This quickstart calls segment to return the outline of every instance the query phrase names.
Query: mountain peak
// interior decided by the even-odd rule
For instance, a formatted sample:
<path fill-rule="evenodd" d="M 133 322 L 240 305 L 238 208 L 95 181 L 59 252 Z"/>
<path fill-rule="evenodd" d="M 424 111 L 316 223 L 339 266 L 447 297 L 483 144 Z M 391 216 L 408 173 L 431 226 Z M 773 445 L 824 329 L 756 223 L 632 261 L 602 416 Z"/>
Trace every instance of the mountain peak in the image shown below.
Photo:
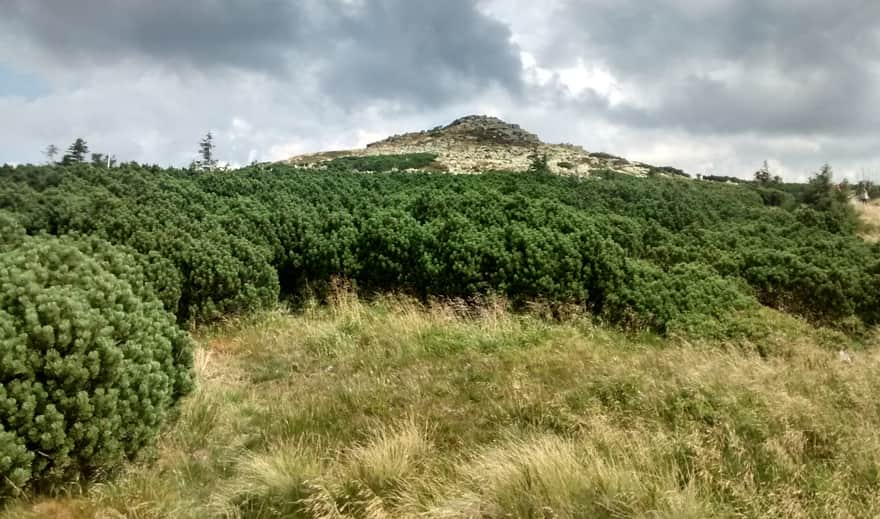
<path fill-rule="evenodd" d="M 393 145 L 423 143 L 441 140 L 470 145 L 494 145 L 534 147 L 542 145 L 542 141 L 534 134 L 522 129 L 519 125 L 508 123 L 496 117 L 483 115 L 470 115 L 457 119 L 448 125 L 436 127 L 430 130 L 393 136 L 378 142 L 368 144 L 366 148 L 385 147 Z"/>
<path fill-rule="evenodd" d="M 438 156 L 432 170 L 460 172 L 505 171 L 524 171 L 529 168 L 534 153 L 544 155 L 552 172 L 565 175 L 588 176 L 594 172 L 608 170 L 630 175 L 643 176 L 650 174 L 675 175 L 685 175 L 681 171 L 671 168 L 658 168 L 605 153 L 591 153 L 578 146 L 567 144 L 548 144 L 541 141 L 538 136 L 523 129 L 519 125 L 510 123 L 496 117 L 485 115 L 468 115 L 457 119 L 445 126 L 438 126 L 432 129 L 392 136 L 380 141 L 369 144 L 364 149 L 331 151 L 293 157 L 287 161 L 293 164 L 319 168 L 327 162 L 339 157 L 354 156 L 394 155 L 420 153 L 430 153 Z"/>
<path fill-rule="evenodd" d="M 470 115 L 457 119 L 439 131 L 455 135 L 461 135 L 474 141 L 501 144 L 527 146 L 537 146 L 542 144 L 541 140 L 534 134 L 522 129 L 519 125 L 508 123 L 496 117 L 483 115 Z"/>

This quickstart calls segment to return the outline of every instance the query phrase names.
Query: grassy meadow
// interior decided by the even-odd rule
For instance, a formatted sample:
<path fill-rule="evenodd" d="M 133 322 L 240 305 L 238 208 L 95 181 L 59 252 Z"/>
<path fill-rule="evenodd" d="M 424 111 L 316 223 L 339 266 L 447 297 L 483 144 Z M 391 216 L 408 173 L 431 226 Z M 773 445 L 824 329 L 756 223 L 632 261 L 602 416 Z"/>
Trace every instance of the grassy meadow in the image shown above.
<path fill-rule="evenodd" d="M 463 175 L 394 171 L 434 159 L 409 155 L 366 160 L 338 159 L 324 171 L 260 164 L 234 171 L 199 171 L 126 164 L 114 169 L 89 165 L 0 167 L 0 519 L 539 518 L 880 518 L 880 262 L 876 206 L 854 208 L 825 165 L 807 184 L 754 183 L 739 185 L 671 178 L 636 178 L 605 171 L 581 180 L 540 173 Z"/>
<path fill-rule="evenodd" d="M 621 333 L 584 318 L 535 305 L 526 313 L 509 313 L 504 302 L 422 304 L 389 295 L 366 303 L 343 289 L 326 305 L 312 304 L 297 312 L 276 310 L 195 330 L 197 390 L 182 401 L 178 417 L 168 423 L 156 447 L 139 461 L 91 486 L 73 486 L 58 498 L 18 499 L 0 513 L 1 519 L 166 518 L 529 518 L 878 517 L 880 511 L 880 361 L 876 336 L 857 341 L 767 308 L 738 315 L 744 338 L 725 342 Z"/>

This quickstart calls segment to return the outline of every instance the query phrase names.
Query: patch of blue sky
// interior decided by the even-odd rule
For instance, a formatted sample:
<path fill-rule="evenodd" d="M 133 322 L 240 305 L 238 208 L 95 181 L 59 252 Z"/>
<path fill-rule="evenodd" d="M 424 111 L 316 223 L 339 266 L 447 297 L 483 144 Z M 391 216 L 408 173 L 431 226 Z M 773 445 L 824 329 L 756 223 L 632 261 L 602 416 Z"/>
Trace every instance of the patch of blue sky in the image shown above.
<path fill-rule="evenodd" d="M 20 97 L 28 99 L 36 98 L 44 95 L 49 92 L 49 86 L 46 81 L 35 75 L 19 70 L 12 66 L 0 62 L 0 97 Z"/>

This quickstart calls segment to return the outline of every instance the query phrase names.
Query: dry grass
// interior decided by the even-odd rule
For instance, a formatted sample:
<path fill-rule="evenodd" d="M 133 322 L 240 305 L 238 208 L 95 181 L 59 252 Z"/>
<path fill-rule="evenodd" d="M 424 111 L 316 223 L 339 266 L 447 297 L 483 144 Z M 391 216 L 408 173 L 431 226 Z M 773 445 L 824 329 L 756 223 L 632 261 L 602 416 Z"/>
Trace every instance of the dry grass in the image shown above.
<path fill-rule="evenodd" d="M 875 201 L 867 204 L 855 203 L 856 209 L 861 219 L 863 226 L 859 234 L 867 241 L 876 242 L 880 241 L 880 202 Z"/>
<path fill-rule="evenodd" d="M 0 518 L 111 518 L 442 517 L 446 518 L 703 517 L 877 517 L 880 512 L 880 360 L 875 338 L 859 343 L 771 311 L 742 318 L 745 339 L 721 343 L 625 336 L 573 316 L 561 324 L 536 315 L 509 315 L 501 302 L 479 306 L 448 303 L 426 307 L 404 299 L 388 298 L 367 304 L 342 290 L 330 306 L 313 305 L 295 316 L 281 311 L 197 331 L 201 347 L 196 360 L 200 389 L 183 403 L 180 418 L 164 433 L 153 457 L 92 488 L 71 490 L 68 498 L 12 502 Z M 852 363 L 840 360 L 839 349 L 852 351 Z"/>
<path fill-rule="evenodd" d="M 680 485 L 681 475 L 669 464 L 657 463 L 664 456 L 662 447 L 667 440 L 661 434 L 647 442 L 645 437 L 625 438 L 617 430 L 602 423 L 588 433 L 567 439 L 552 434 L 525 440 L 511 439 L 499 447 L 488 450 L 458 469 L 458 477 L 452 485 L 448 495 L 428 515 L 438 517 L 547 517 L 567 518 L 588 517 L 647 517 L 692 518 L 707 517 L 709 513 L 692 485 Z"/>

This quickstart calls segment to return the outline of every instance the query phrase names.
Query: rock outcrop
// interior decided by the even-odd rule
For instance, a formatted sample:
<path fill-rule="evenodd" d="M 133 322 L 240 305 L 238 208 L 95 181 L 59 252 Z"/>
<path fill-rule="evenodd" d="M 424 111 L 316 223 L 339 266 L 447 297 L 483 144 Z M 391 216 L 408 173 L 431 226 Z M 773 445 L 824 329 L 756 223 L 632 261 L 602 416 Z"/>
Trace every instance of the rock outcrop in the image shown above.
<path fill-rule="evenodd" d="M 470 115 L 456 120 L 448 125 L 424 131 L 392 136 L 384 140 L 369 144 L 363 149 L 325 152 L 294 157 L 286 162 L 298 165 L 320 167 L 322 163 L 343 156 L 360 156 L 423 153 L 437 154 L 436 169 L 459 173 L 471 173 L 487 171 L 523 171 L 528 170 L 533 154 L 546 155 L 551 172 L 565 175 L 588 176 L 593 172 L 607 170 L 638 176 L 645 176 L 651 173 L 666 174 L 680 174 L 671 168 L 663 169 L 603 153 L 591 153 L 578 146 L 567 144 L 545 144 L 535 135 L 518 126 L 490 116 Z"/>
<path fill-rule="evenodd" d="M 470 145 L 487 145 L 533 147 L 539 146 L 543 144 L 537 136 L 522 129 L 517 125 L 507 123 L 495 117 L 472 115 L 458 119 L 444 127 L 438 127 L 428 131 L 389 137 L 388 139 L 367 145 L 367 149 L 418 144 L 430 145 L 438 140 L 465 146 Z"/>

